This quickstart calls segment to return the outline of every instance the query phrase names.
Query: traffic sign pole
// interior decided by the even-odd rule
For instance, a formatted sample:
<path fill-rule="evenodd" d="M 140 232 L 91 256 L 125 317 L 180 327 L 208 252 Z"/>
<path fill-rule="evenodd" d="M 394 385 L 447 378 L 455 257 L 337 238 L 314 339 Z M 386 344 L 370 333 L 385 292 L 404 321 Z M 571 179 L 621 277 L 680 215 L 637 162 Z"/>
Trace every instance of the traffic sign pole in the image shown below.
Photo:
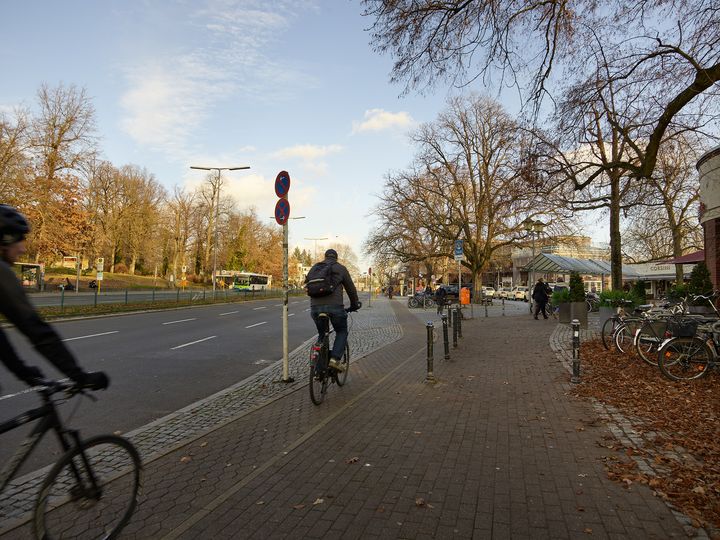
<path fill-rule="evenodd" d="M 289 265 L 289 241 L 288 220 L 290 216 L 290 205 L 287 197 L 290 186 L 290 176 L 288 172 L 283 170 L 277 175 L 274 188 L 276 194 L 279 198 L 276 204 L 275 211 L 275 218 L 277 223 L 283 226 L 283 297 L 282 320 L 283 348 L 283 367 L 282 382 L 289 383 L 295 381 L 289 375 L 289 357 L 288 350 L 289 346 L 288 325 L 289 283 L 288 269 Z"/>

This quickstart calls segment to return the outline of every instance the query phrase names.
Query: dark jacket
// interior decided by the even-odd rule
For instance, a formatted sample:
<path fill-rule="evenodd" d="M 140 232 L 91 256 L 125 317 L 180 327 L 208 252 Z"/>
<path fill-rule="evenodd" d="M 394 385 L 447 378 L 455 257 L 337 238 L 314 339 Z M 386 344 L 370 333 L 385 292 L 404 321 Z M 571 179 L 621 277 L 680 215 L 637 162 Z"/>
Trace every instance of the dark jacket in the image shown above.
<path fill-rule="evenodd" d="M 434 294 L 436 302 L 436 303 L 440 304 L 444 303 L 447 297 L 447 292 L 445 288 L 441 286 L 439 286 L 436 290 Z"/>
<path fill-rule="evenodd" d="M 310 306 L 321 305 L 344 305 L 343 290 L 347 292 L 351 305 L 357 305 L 359 301 L 357 290 L 347 269 L 334 258 L 326 258 L 323 262 L 327 264 L 332 264 L 332 273 L 339 284 L 334 290 L 331 295 L 320 297 L 310 297 Z"/>
<path fill-rule="evenodd" d="M 0 259 L 0 312 L 26 336 L 34 346 L 36 350 L 67 376 L 74 379 L 83 373 L 75 361 L 72 355 L 53 328 L 41 319 L 39 315 L 29 301 L 16 275 L 8 264 Z M 21 360 L 13 348 L 4 332 L 0 328 L 0 361 L 20 379 L 27 381 L 37 374 Z"/>
<path fill-rule="evenodd" d="M 550 288 L 546 283 L 542 282 L 538 282 L 534 287 L 532 294 L 532 299 L 539 303 L 547 303 L 552 292 Z"/>

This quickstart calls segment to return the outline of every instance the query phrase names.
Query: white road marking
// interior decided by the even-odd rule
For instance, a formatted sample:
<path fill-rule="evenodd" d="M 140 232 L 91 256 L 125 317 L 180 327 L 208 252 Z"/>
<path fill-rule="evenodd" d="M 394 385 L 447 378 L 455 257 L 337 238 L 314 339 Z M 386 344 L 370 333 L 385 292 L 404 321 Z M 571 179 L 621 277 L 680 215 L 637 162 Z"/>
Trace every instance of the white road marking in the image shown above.
<path fill-rule="evenodd" d="M 306 312 L 311 310 L 311 308 L 308 308 L 304 310 Z"/>
<path fill-rule="evenodd" d="M 224 316 L 226 315 L 238 313 L 239 311 L 235 310 L 237 311 L 233 311 L 219 314 L 219 316 Z"/>
<path fill-rule="evenodd" d="M 186 319 L 173 321 L 161 323 L 164 325 L 167 325 L 185 322 L 197 320 L 197 318 L 189 318 L 191 319 Z"/>
<path fill-rule="evenodd" d="M 258 307 L 252 309 L 254 310 L 260 310 L 265 309 L 268 307 L 266 306 L 261 306 L 263 307 Z"/>
<path fill-rule="evenodd" d="M 248 326 L 244 327 L 247 329 L 262 325 L 267 324 L 267 321 L 262 322 L 258 323 Z"/>
<path fill-rule="evenodd" d="M 89 335 L 63 339 L 60 341 L 70 341 L 89 338 L 117 333 L 120 331 L 111 331 L 107 332 Z"/>
<path fill-rule="evenodd" d="M 191 342 L 174 347 L 171 348 L 171 350 L 174 350 L 182 348 L 191 345 L 203 342 L 212 339 L 216 338 L 218 336 L 210 336 L 205 338 Z"/>
<path fill-rule="evenodd" d="M 273 306 L 275 307 L 281 307 L 285 304 L 277 304 L 275 305 Z"/>
<path fill-rule="evenodd" d="M 294 313 L 290 313 L 289 312 L 288 317 L 293 316 L 296 314 Z"/>

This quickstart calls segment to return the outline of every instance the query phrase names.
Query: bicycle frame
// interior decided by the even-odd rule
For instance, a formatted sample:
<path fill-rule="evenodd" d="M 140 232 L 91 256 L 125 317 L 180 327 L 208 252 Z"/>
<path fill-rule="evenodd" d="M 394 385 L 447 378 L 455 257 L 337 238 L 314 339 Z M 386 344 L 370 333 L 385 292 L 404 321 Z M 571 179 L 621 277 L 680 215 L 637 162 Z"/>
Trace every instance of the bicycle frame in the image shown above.
<path fill-rule="evenodd" d="M 0 424 L 0 435 L 16 428 L 34 421 L 39 420 L 30 433 L 0 472 L 0 492 L 4 491 L 10 481 L 16 474 L 45 434 L 50 430 L 54 430 L 58 438 L 63 451 L 66 452 L 72 446 L 65 434 L 69 433 L 77 445 L 79 437 L 77 431 L 64 429 L 55 407 L 48 394 L 43 392 L 43 399 L 45 403 L 41 406 L 16 416 L 11 419 Z"/>

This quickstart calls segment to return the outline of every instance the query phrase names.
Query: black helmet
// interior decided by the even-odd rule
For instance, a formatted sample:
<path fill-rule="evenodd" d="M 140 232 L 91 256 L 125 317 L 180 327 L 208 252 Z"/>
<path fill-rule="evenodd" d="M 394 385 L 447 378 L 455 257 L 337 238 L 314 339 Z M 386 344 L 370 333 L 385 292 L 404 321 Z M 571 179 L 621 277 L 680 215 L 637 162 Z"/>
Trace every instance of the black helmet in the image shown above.
<path fill-rule="evenodd" d="M 25 237 L 30 230 L 29 225 L 25 217 L 14 208 L 8 205 L 0 204 L 0 245 L 7 245 L 12 244 L 21 240 Z"/>

